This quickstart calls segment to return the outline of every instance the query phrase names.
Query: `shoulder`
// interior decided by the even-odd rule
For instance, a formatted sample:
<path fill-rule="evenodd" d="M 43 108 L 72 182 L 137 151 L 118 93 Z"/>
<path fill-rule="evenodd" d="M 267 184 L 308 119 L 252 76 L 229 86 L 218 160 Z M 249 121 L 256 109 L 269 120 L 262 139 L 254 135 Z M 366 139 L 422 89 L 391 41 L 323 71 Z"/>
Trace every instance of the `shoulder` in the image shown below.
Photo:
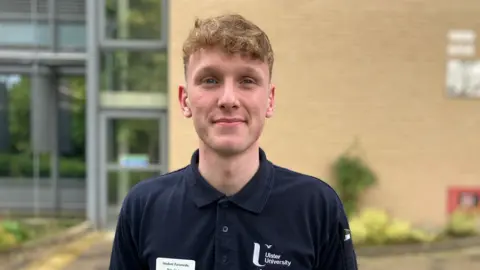
<path fill-rule="evenodd" d="M 284 190 L 285 194 L 291 199 L 309 209 L 317 215 L 320 215 L 322 219 L 327 215 L 333 218 L 337 218 L 342 215 L 344 211 L 342 203 L 338 194 L 330 184 L 319 178 L 306 174 L 295 171 L 276 165 L 274 165 L 275 171 L 275 181 L 276 189 Z"/>
<path fill-rule="evenodd" d="M 180 190 L 184 187 L 184 181 L 186 170 L 188 170 L 190 166 L 187 166 L 172 172 L 148 179 L 143 180 L 132 187 L 123 201 L 122 210 L 124 214 L 129 215 L 135 212 L 138 213 L 149 201 L 161 199 L 166 194 L 170 194 L 175 191 Z"/>
<path fill-rule="evenodd" d="M 304 195 L 308 195 L 317 197 L 324 200 L 335 202 L 339 200 L 339 196 L 335 190 L 330 184 L 319 178 L 306 174 L 295 171 L 276 165 L 274 165 L 275 173 L 275 179 L 276 185 L 291 189 L 293 191 L 300 192 Z"/>

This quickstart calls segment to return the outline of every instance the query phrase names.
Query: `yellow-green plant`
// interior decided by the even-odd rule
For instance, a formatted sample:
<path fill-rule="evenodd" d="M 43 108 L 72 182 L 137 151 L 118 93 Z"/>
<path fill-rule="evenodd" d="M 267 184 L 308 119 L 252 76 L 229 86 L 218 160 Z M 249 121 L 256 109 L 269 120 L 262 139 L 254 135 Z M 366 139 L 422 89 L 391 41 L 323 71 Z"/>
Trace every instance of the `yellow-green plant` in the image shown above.
<path fill-rule="evenodd" d="M 3 226 L 0 226 L 0 251 L 8 249 L 14 246 L 18 243 L 16 237 L 11 233 L 5 229 L 4 230 Z"/>
<path fill-rule="evenodd" d="M 371 208 L 367 208 L 350 219 L 350 227 L 354 244 L 359 245 L 377 245 L 413 243 L 426 243 L 438 240 L 437 234 L 427 232 L 413 226 L 407 221 L 401 220 L 396 218 L 392 218 L 386 211 L 379 209 Z"/>
<path fill-rule="evenodd" d="M 478 234 L 478 217 L 473 213 L 467 211 L 461 210 L 457 210 L 450 216 L 446 228 L 446 232 L 448 235 L 457 237 L 470 236 Z"/>

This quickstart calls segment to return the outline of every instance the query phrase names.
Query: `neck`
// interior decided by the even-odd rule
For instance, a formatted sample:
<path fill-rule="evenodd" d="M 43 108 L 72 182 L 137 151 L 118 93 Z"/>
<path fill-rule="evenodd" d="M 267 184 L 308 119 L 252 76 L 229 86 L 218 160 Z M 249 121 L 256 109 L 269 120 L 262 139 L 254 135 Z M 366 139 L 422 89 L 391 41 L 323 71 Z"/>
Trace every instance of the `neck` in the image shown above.
<path fill-rule="evenodd" d="M 216 152 L 202 144 L 199 150 L 199 170 L 201 174 L 211 186 L 228 196 L 235 194 L 245 186 L 255 174 L 259 167 L 259 149 L 258 145 L 254 145 L 244 152 L 240 154 L 226 158 L 217 154 Z"/>

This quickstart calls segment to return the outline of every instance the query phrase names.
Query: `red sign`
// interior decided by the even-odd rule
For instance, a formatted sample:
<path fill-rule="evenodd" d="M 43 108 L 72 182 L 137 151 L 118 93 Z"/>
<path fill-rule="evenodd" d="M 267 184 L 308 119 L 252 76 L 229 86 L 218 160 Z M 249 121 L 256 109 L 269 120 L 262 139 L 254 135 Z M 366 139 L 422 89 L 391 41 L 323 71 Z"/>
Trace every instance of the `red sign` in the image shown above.
<path fill-rule="evenodd" d="M 480 187 L 452 187 L 448 189 L 447 211 L 450 214 L 456 210 L 461 209 L 474 212 L 480 212 Z"/>

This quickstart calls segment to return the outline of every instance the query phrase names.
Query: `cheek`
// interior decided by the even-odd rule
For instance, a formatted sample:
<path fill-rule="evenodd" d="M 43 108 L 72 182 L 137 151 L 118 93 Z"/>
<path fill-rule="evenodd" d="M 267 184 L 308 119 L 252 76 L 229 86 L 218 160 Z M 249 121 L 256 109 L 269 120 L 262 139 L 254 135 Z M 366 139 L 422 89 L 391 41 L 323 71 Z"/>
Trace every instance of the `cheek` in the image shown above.
<path fill-rule="evenodd" d="M 194 97 L 190 100 L 190 106 L 192 110 L 192 112 L 194 112 L 199 115 L 203 114 L 207 114 L 214 106 L 213 98 L 209 98 L 208 96 L 203 95 L 199 95 Z"/>
<path fill-rule="evenodd" d="M 249 110 L 252 115 L 252 117 L 262 118 L 265 117 L 266 114 L 269 106 L 268 107 L 268 102 L 264 102 L 260 100 L 257 102 L 256 103 L 251 105 L 249 109 Z"/>
<path fill-rule="evenodd" d="M 202 118 L 206 117 L 207 113 L 208 115 L 208 110 L 206 108 L 202 107 L 194 107 L 193 109 L 192 107 L 192 112 L 193 116 L 198 118 Z"/>
<path fill-rule="evenodd" d="M 199 106 L 194 106 L 196 107 L 192 107 L 192 118 L 195 124 L 195 125 L 199 126 L 201 125 L 203 126 L 208 124 L 209 114 L 210 116 L 209 110 L 207 107 Z"/>

